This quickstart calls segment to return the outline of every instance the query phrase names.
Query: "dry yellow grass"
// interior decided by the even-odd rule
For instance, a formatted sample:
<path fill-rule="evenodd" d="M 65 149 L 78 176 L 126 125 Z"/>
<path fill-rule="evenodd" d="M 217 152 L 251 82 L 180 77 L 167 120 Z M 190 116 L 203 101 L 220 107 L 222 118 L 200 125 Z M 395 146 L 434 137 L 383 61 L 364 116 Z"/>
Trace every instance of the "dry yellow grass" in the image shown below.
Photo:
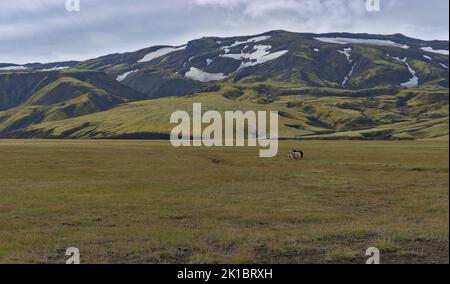
<path fill-rule="evenodd" d="M 260 159 L 257 148 L 174 148 L 162 141 L 54 141 L 0 140 L 0 263 L 63 263 L 65 249 L 72 245 L 81 250 L 81 261 L 87 263 L 364 263 L 365 249 L 377 245 L 382 251 L 382 261 L 393 263 L 448 263 L 449 199 L 448 141 L 387 142 L 285 141 L 281 143 L 279 157 L 272 159 Z M 287 151 L 291 148 L 303 149 L 307 155 L 303 161 L 287 160 Z"/>

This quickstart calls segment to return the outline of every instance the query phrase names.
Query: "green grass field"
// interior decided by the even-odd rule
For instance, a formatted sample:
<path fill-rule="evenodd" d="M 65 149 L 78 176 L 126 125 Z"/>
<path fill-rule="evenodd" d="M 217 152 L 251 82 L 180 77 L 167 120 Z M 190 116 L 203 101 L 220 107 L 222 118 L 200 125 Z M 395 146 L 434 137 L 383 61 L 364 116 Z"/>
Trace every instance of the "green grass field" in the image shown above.
<path fill-rule="evenodd" d="M 65 263 L 65 249 L 73 245 L 81 250 L 81 263 L 365 263 L 365 250 L 372 245 L 381 249 L 382 263 L 449 263 L 449 141 L 384 142 L 332 141 L 281 141 L 279 156 L 273 159 L 260 159 L 257 148 L 174 148 L 166 141 L 80 141 L 0 140 L 0 263 Z M 292 161 L 286 158 L 289 148 L 303 149 L 307 155 L 303 161 Z"/>

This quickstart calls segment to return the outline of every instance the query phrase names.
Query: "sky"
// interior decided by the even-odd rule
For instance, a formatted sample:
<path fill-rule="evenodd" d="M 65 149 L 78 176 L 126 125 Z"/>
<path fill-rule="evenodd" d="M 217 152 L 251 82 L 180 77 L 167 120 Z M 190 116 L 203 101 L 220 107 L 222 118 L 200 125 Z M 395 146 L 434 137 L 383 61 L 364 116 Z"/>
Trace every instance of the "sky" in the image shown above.
<path fill-rule="evenodd" d="M 296 32 L 322 33 L 327 32 L 358 32 L 382 34 L 402 33 L 408 36 L 424 39 L 449 39 L 449 0 L 380 0 L 380 11 L 371 11 L 366 8 L 366 2 L 379 0 L 0 0 L 0 62 L 9 63 L 51 62 L 70 60 L 83 60 L 107 54 L 132 51 L 155 45 L 181 45 L 190 40 L 207 36 L 224 36 L 251 35 L 281 29 Z M 80 1 L 80 11 L 68 11 L 66 7 L 67 2 Z"/>

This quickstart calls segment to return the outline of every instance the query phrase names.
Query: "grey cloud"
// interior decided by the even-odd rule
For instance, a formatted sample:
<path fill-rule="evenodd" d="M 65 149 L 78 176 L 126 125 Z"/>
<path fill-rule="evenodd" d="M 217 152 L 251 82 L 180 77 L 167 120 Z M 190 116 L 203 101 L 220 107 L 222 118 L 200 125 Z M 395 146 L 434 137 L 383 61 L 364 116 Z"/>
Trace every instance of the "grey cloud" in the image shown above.
<path fill-rule="evenodd" d="M 382 0 L 382 10 L 377 13 L 370 13 L 365 10 L 363 0 L 172 0 L 168 1 L 154 0 L 81 0 L 81 13 L 70 13 L 65 10 L 65 0 L 0 0 L 0 62 L 43 62 L 76 59 L 80 60 L 110 53 L 130 51 L 158 44 L 180 45 L 192 39 L 204 36 L 227 36 L 259 33 L 275 29 L 282 29 L 301 32 L 327 32 L 338 31 L 380 33 L 386 34 L 403 33 L 409 36 L 427 39 L 448 39 L 448 0 L 423 1 L 419 0 Z"/>

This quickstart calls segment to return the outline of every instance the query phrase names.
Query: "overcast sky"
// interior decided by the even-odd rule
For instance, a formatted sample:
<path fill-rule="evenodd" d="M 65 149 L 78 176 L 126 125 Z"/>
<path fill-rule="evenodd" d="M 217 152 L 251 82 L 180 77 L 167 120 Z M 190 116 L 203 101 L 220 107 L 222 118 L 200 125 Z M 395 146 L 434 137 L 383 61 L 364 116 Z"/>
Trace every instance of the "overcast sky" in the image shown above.
<path fill-rule="evenodd" d="M 65 60 L 81 60 L 111 53 L 131 51 L 154 45 L 180 45 L 192 39 L 207 36 L 227 36 L 256 34 L 275 29 L 281 29 L 298 32 L 332 32 L 337 31 L 379 33 L 385 34 L 402 33 L 408 36 L 426 39 L 449 39 L 449 0 L 381 0 L 381 12 L 369 12 L 366 8 L 366 0 L 80 0 L 81 6 L 80 12 L 71 13 L 66 10 L 66 0 L 0 0 L 0 62 L 19 63 L 60 61 Z"/>

